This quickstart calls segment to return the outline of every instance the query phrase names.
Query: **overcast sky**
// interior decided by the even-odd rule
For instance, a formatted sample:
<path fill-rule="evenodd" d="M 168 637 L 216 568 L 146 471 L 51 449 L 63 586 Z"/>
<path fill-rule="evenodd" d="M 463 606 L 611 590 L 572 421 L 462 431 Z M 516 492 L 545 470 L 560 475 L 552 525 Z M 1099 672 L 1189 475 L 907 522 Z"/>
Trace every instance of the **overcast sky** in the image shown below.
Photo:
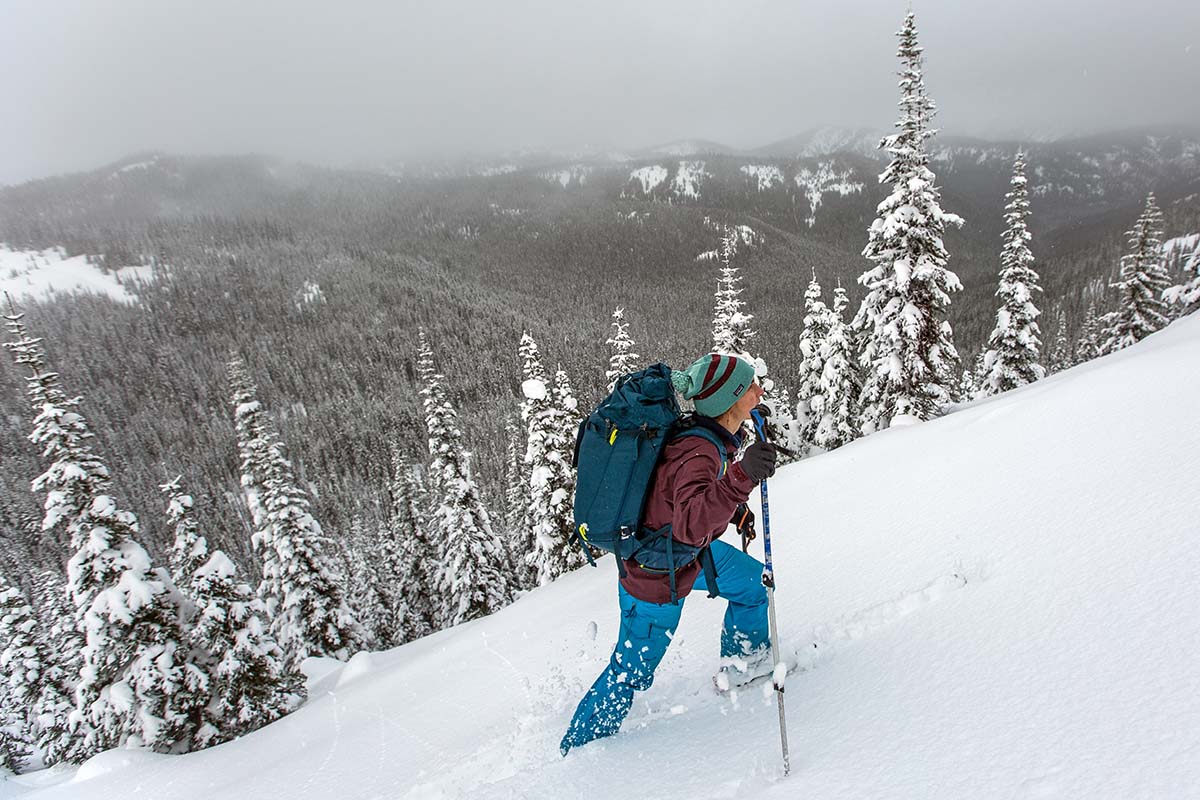
<path fill-rule="evenodd" d="M 708 138 L 739 147 L 757 146 L 819 125 L 889 127 L 896 115 L 896 32 L 907 8 L 906 0 L 727 0 L 520 0 L 389 0 L 0 0 L 0 94 L 7 112 L 0 128 L 0 182 L 13 182 L 69 170 L 94 168 L 133 152 L 152 149 L 186 153 L 262 152 L 323 162 L 510 147 L 650 145 L 684 137 Z M 926 57 L 926 85 L 940 108 L 936 125 L 948 133 L 986 134 L 1085 132 L 1148 123 L 1200 123 L 1200 2 L 1193 0 L 917 0 L 914 5 Z"/>

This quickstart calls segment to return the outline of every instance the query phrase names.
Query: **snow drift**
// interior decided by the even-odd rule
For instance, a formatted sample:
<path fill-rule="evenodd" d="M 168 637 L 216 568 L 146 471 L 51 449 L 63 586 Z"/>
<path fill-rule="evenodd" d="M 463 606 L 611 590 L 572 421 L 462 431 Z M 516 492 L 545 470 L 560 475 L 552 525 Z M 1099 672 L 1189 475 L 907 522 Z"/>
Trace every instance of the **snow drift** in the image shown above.
<path fill-rule="evenodd" d="M 606 660 L 616 631 L 615 569 L 610 561 L 574 572 L 493 615 L 391 651 L 356 657 L 349 665 L 311 661 L 311 700 L 293 715 L 232 743 L 182 757 L 105 752 L 78 769 L 10 778 L 0 794 L 41 798 L 490 798 L 617 797 L 636 781 L 638 796 L 658 798 L 847 798 L 993 797 L 1184 798 L 1200 787 L 1200 590 L 1196 575 L 1200 560 L 1200 429 L 1194 403 L 1200 391 L 1200 316 L 1180 321 L 1141 344 L 927 424 L 891 430 L 782 470 L 770 484 L 780 620 L 786 658 L 801 663 L 786 688 L 793 775 L 781 779 L 774 699 L 756 688 L 726 699 L 711 689 L 722 603 L 693 595 L 653 688 L 640 696 L 621 734 L 559 757 L 556 746 L 576 701 Z"/>

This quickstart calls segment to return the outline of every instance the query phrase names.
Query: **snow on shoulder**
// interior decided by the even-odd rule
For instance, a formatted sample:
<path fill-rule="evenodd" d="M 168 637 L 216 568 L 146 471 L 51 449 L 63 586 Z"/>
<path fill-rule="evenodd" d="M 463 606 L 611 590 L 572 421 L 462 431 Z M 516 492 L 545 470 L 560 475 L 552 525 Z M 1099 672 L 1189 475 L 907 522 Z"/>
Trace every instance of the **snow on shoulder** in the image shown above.
<path fill-rule="evenodd" d="M 76 783 L 47 786 L 37 773 L 8 779 L 22 797 L 103 800 L 114 797 L 213 798 L 603 798 L 628 789 L 628 765 L 636 764 L 637 795 L 667 800 L 715 796 L 748 800 L 1014 797 L 1194 798 L 1200 770 L 1200 688 L 1196 519 L 1200 508 L 1200 428 L 1194 405 L 1200 390 L 1200 318 L 1197 314 L 1128 348 L 920 425 L 885 431 L 779 470 L 770 485 L 777 607 L 787 684 L 791 777 L 780 780 L 778 719 L 771 694 L 751 688 L 722 697 L 712 689 L 725 602 L 692 594 L 651 689 L 638 695 L 621 732 L 559 757 L 557 746 L 575 704 L 609 659 L 620 621 L 612 560 L 570 572 L 492 615 L 311 676 L 308 703 L 289 716 L 221 747 L 177 757 L 156 756 Z"/>

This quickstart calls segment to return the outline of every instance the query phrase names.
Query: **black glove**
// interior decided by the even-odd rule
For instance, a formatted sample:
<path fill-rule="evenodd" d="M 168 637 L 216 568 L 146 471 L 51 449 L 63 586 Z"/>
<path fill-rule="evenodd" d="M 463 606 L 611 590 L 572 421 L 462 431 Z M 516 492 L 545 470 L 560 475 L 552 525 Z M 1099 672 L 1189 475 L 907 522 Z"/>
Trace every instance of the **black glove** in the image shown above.
<path fill-rule="evenodd" d="M 756 538 L 755 521 L 755 516 L 746 503 L 742 503 L 735 510 L 733 517 L 730 522 L 741 536 L 743 544 L 743 551 L 745 551 L 747 544 Z"/>
<path fill-rule="evenodd" d="M 746 450 L 740 462 L 743 472 L 756 483 L 771 477 L 775 473 L 777 457 L 777 451 L 775 446 L 769 442 L 758 441 L 749 446 Z"/>

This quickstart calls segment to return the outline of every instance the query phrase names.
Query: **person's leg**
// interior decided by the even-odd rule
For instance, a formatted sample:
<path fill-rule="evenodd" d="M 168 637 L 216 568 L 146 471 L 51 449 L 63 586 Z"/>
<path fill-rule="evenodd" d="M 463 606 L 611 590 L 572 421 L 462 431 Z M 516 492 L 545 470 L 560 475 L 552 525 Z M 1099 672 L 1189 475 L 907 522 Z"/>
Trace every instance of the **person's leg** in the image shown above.
<path fill-rule="evenodd" d="M 728 600 L 721 637 L 721 657 L 744 657 L 765 649 L 769 644 L 767 594 L 762 582 L 763 563 L 728 544 L 719 540 L 712 543 L 711 550 L 717 574 L 718 596 Z M 694 587 L 694 591 L 707 591 L 707 585 L 702 571 Z"/>
<path fill-rule="evenodd" d="M 680 618 L 683 604 L 654 604 L 637 600 L 619 587 L 621 622 L 617 642 L 609 663 L 580 702 L 559 747 L 564 756 L 572 748 L 597 739 L 615 734 L 631 708 L 634 692 L 647 690 L 653 682 L 654 672 L 666 651 Z"/>

